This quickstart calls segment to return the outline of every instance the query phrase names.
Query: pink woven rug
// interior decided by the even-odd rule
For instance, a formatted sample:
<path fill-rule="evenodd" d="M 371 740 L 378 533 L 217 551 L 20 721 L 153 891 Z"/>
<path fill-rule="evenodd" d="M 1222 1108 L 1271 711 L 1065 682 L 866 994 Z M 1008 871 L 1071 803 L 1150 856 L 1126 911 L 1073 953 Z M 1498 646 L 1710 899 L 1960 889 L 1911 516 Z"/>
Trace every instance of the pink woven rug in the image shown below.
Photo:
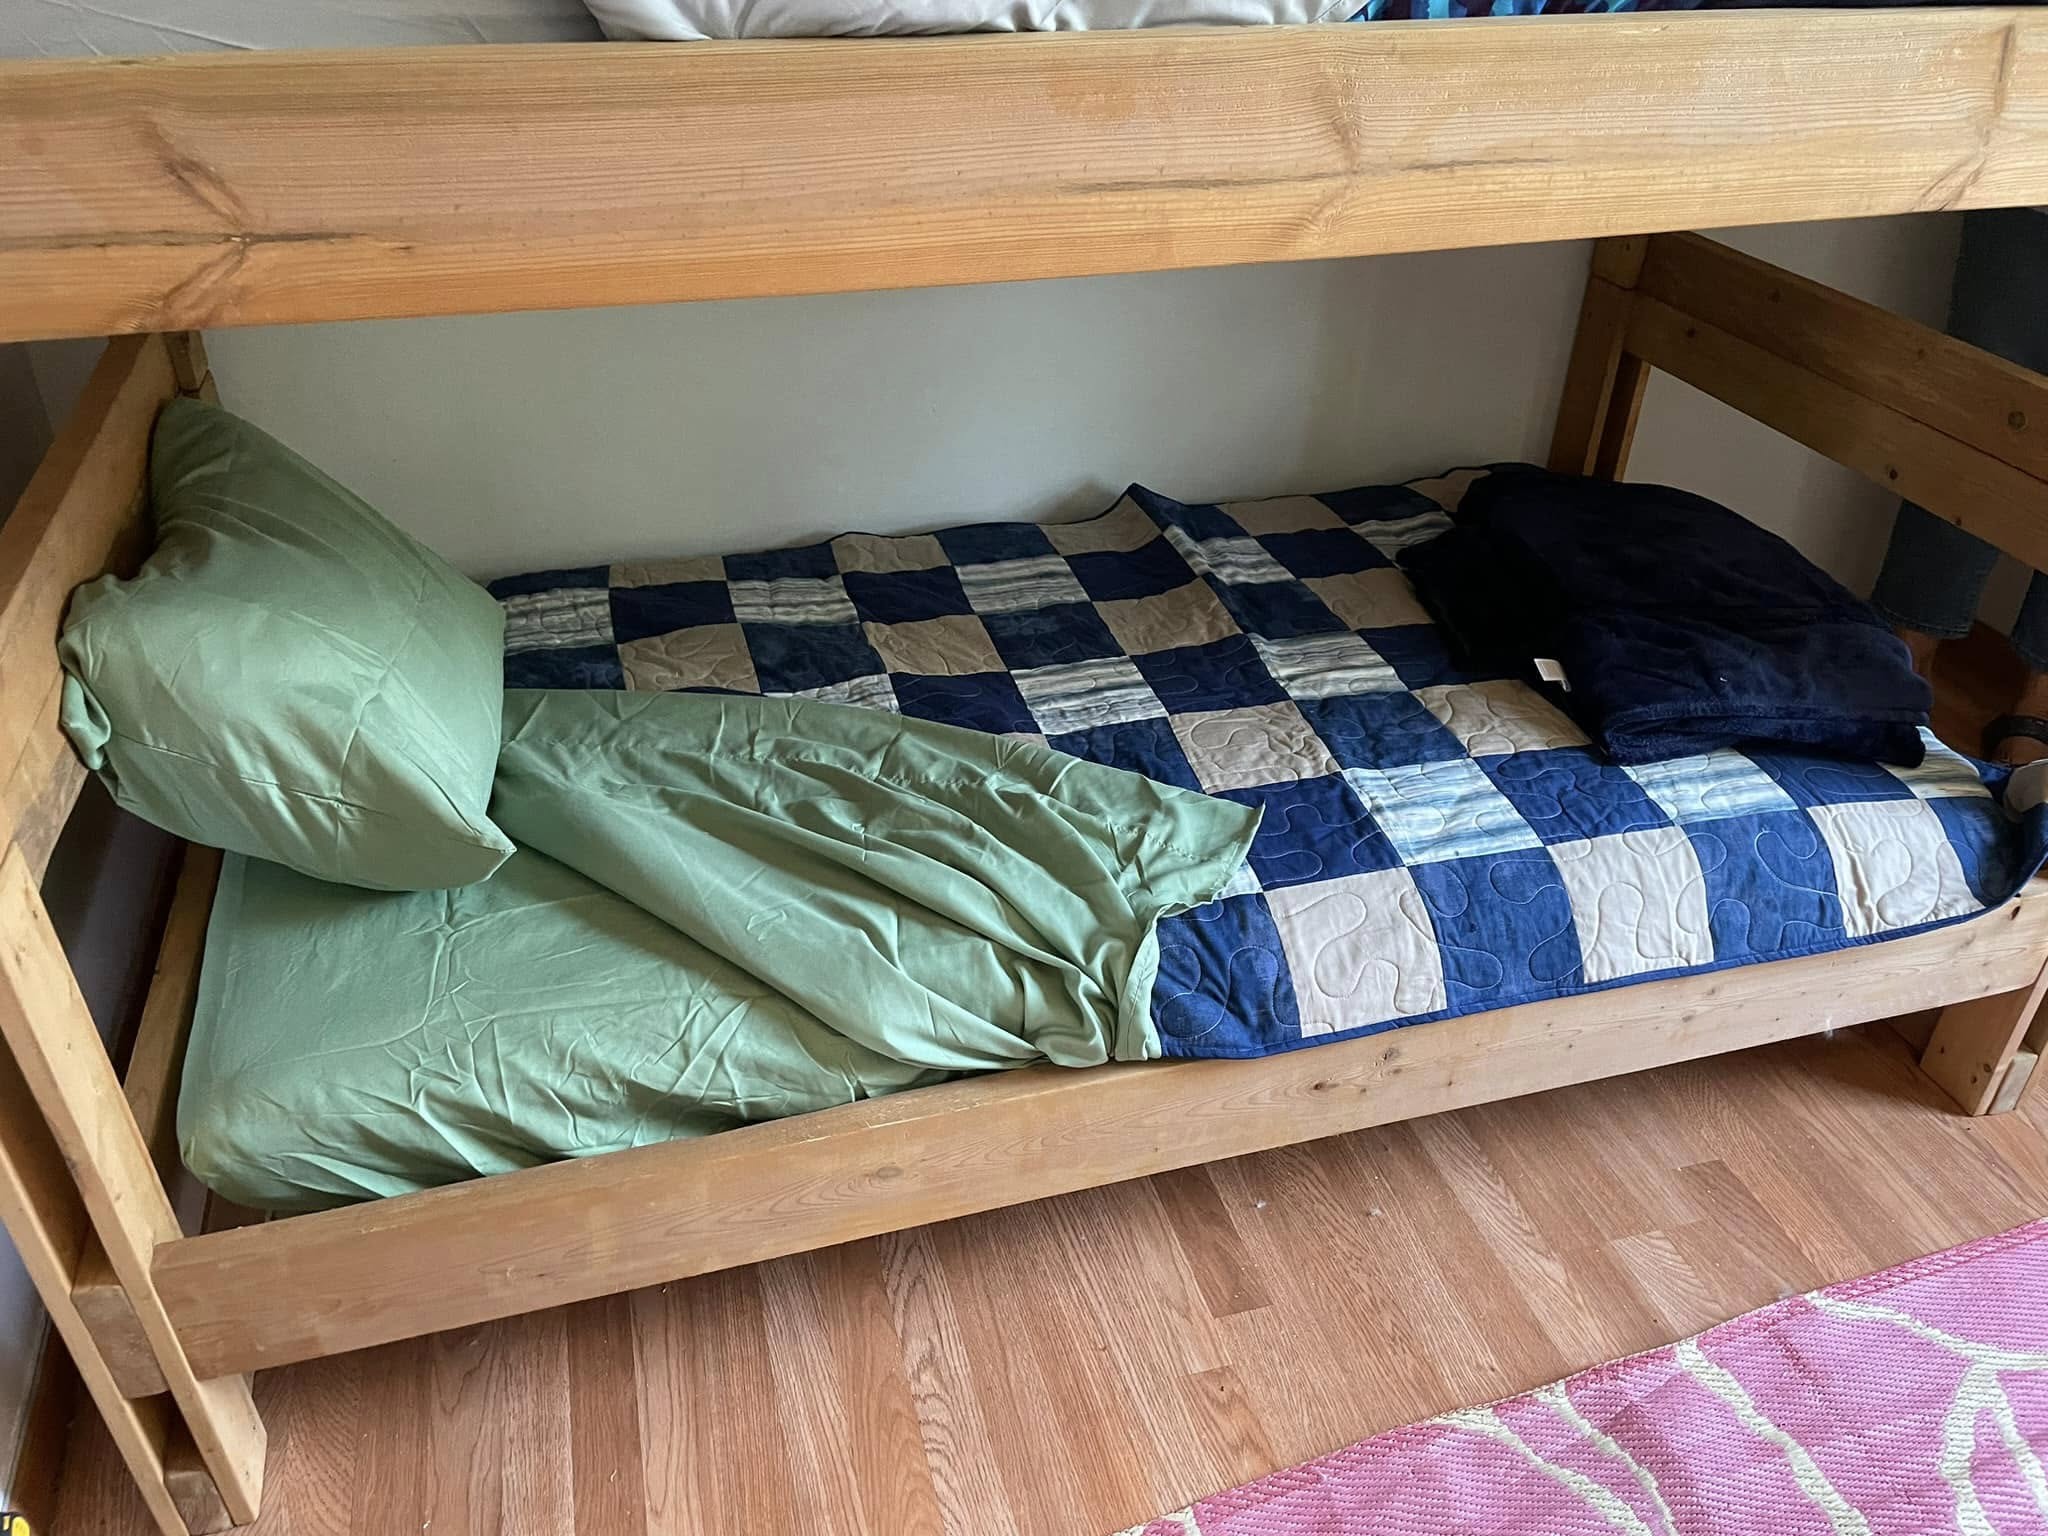
<path fill-rule="evenodd" d="M 1605 1365 L 1526 1395 L 1386 1433 L 1137 1527 L 1123 1536 L 1750 1536 L 2048 1535 L 2048 1220 L 1753 1312 L 1679 1344 Z"/>

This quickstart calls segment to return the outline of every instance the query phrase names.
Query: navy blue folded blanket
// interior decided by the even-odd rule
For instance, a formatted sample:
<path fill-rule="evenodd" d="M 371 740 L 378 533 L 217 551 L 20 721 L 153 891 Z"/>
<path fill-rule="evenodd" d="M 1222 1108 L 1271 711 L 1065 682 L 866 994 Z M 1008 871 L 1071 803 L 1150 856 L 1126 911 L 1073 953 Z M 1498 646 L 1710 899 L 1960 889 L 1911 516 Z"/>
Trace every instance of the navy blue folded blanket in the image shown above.
<path fill-rule="evenodd" d="M 1426 606 L 1473 663 L 1495 665 L 1535 677 L 1537 658 L 1555 660 L 1564 677 L 1549 693 L 1617 763 L 1645 763 L 1750 743 L 1772 743 L 1911 766 L 1920 763 L 1932 691 L 1912 669 L 1906 649 L 1870 608 L 1778 537 L 1706 498 L 1669 487 L 1609 482 L 1512 466 L 1485 475 L 1466 491 L 1451 531 L 1404 551 L 1400 559 Z"/>

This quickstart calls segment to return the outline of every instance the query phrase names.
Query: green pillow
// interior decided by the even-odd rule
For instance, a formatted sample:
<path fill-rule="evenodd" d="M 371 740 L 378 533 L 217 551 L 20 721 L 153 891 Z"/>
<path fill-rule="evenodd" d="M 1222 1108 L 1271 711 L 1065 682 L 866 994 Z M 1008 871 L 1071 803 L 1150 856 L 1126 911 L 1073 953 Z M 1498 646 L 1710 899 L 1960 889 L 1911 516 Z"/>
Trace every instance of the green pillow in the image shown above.
<path fill-rule="evenodd" d="M 491 875 L 513 846 L 486 816 L 502 725 L 502 610 L 487 593 L 283 445 L 219 407 L 183 398 L 166 405 L 155 427 L 150 476 L 158 545 L 135 579 L 100 578 L 74 594 L 59 647 L 66 677 L 61 719 L 76 748 L 125 808 L 186 839 L 278 862 L 313 877 L 377 889 L 434 889 L 468 884 Z"/>

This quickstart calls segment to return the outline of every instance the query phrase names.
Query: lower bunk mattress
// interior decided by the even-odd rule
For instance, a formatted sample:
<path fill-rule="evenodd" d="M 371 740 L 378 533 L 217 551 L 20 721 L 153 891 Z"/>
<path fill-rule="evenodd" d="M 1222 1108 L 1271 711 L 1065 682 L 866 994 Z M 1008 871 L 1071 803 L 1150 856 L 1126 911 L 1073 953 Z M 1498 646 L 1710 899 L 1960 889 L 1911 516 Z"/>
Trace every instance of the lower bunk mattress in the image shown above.
<path fill-rule="evenodd" d="M 503 580 L 508 687 L 757 694 L 825 700 L 1029 741 L 1262 812 L 1247 858 L 1217 898 L 1160 920 L 1148 1024 L 1105 1049 L 1115 1057 L 1250 1057 L 1558 996 L 1867 944 L 1973 918 L 2010 898 L 2048 855 L 2047 776 L 1972 762 L 1928 736 L 1925 762 L 1905 769 L 1776 750 L 1731 751 L 1625 769 L 1603 759 L 1568 717 L 1523 681 L 1461 669 L 1394 562 L 1403 547 L 1445 530 L 1467 471 L 1426 482 L 1226 505 L 1186 505 L 1135 486 L 1106 514 L 1070 525 L 986 524 L 897 537 L 858 534 L 772 552 L 547 571 Z M 560 984 L 508 991 L 474 970 L 430 960 L 395 981 L 375 955 L 413 964 L 421 936 L 366 892 L 349 896 L 371 918 L 337 927 L 332 910 L 286 912 L 273 884 L 231 858 L 217 905 L 180 1108 L 181 1141 L 194 1172 L 237 1200 L 278 1209 L 313 1207 L 709 1130 L 950 1076 L 916 1049 L 854 1068 L 804 1042 L 751 1041 L 762 1061 L 789 1063 L 789 1091 L 734 1096 L 720 1080 L 729 1041 L 714 1027 L 679 1038 L 672 1008 L 624 1006 L 581 981 L 589 957 L 571 940 L 541 965 Z M 442 939 L 531 902 L 574 904 L 588 895 L 581 877 L 533 854 L 435 908 L 431 955 L 462 957 Z M 231 985 L 236 956 L 253 930 L 297 923 L 306 954 L 357 952 L 309 969 L 288 1006 Z M 646 933 L 606 936 L 644 1000 L 670 986 L 672 938 L 652 919 Z M 460 1050 L 416 1048 L 430 1016 L 445 1047 L 452 1019 Z"/>

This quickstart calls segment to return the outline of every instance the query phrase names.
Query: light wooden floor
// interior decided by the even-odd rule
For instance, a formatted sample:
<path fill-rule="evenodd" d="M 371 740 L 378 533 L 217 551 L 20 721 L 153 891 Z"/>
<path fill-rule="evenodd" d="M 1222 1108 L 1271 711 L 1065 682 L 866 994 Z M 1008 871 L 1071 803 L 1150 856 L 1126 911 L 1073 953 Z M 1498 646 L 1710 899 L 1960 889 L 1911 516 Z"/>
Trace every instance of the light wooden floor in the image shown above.
<path fill-rule="evenodd" d="M 1373 1431 L 1540 1383 L 1605 1358 L 1663 1343 L 1782 1295 L 2006 1228 L 2048 1211 L 2048 1093 L 2019 1114 L 1974 1122 L 1945 1112 L 1897 1039 L 1881 1026 L 1397 1126 L 266 1375 L 257 1387 L 272 1433 L 264 1533 L 823 1533 L 1095 1536 Z M 71 1448 L 57 1530 L 70 1536 L 144 1529 L 141 1512 L 97 1425 L 83 1422 Z"/>

